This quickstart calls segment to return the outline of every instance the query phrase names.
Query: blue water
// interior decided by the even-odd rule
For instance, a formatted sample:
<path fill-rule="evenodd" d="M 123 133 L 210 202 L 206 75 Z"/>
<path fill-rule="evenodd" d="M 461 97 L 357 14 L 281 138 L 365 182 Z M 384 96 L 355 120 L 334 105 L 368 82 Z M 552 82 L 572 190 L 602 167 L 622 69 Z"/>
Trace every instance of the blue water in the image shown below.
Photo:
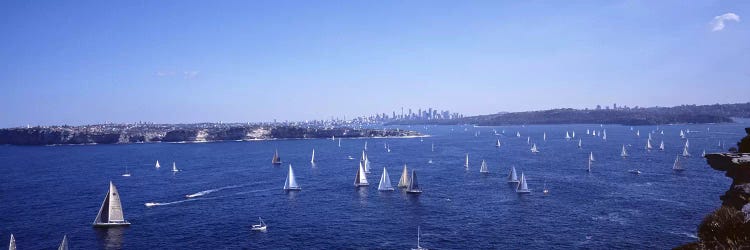
<path fill-rule="evenodd" d="M 640 138 L 626 126 L 607 126 L 608 141 L 585 134 L 586 128 L 601 129 L 598 125 L 513 126 L 497 127 L 437 126 L 401 127 L 431 134 L 426 138 L 344 139 L 340 148 L 331 140 L 288 140 L 175 144 L 161 143 L 146 144 L 24 147 L 0 145 L 0 243 L 6 244 L 10 233 L 15 233 L 19 249 L 55 248 L 65 233 L 73 249 L 221 249 L 255 249 L 259 248 L 328 249 L 335 247 L 397 249 L 415 248 L 417 225 L 422 228 L 422 246 L 441 249 L 525 248 L 540 249 L 563 248 L 669 248 L 695 240 L 697 226 L 705 215 L 720 205 L 719 197 L 729 186 L 730 180 L 708 166 L 700 156 L 702 150 L 709 152 L 722 151 L 717 144 L 723 140 L 728 147 L 744 136 L 744 124 L 663 126 L 664 135 L 654 134 L 654 148 L 663 138 L 666 151 L 644 150 L 648 131 L 655 130 L 652 126 L 634 127 L 641 132 Z M 104 198 L 110 179 L 119 188 L 126 219 L 133 224 L 125 228 L 98 229 L 90 227 Z M 418 196 L 406 195 L 403 191 L 378 192 L 377 185 L 383 166 L 387 166 L 394 186 L 397 182 L 404 163 L 417 171 L 424 193 Z M 374 167 L 369 179 L 371 186 L 358 189 L 352 186 L 359 162 L 346 157 L 359 158 L 365 141 Z M 686 171 L 675 174 L 670 167 L 685 142 L 678 137 L 680 128 L 700 131 L 688 134 L 692 156 L 683 161 Z M 527 176 L 532 195 L 518 195 L 505 178 L 511 164 Z M 286 193 L 282 189 L 287 172 L 287 163 L 292 163 L 303 191 Z M 270 226 L 266 233 L 249 231 L 260 215 Z M 583 149 L 576 148 L 577 140 L 563 140 L 566 129 L 583 139 Z M 275 167 L 269 162 L 275 148 L 279 149 L 284 165 Z M 592 150 L 596 158 L 592 174 L 585 171 L 588 155 Z M 491 173 L 487 175 L 478 173 L 481 159 L 487 159 Z M 541 153 L 531 154 L 525 136 L 531 136 Z M 465 152 L 470 154 L 471 167 L 467 172 L 463 166 Z M 624 159 L 619 156 L 622 144 L 628 145 L 629 157 Z M 168 170 L 173 160 L 183 171 L 174 174 Z M 316 150 L 316 166 L 310 166 L 310 152 Z M 540 192 L 545 181 L 551 193 L 546 196 Z M 644 172 L 638 176 L 626 172 L 635 167 Z M 121 177 L 127 165 L 133 177 Z M 504 143 L 500 148 L 493 147 L 497 137 Z M 501 136 L 492 134 L 492 128 L 507 133 Z M 393 151 L 388 154 L 382 145 L 387 142 Z M 163 168 L 156 170 L 153 166 L 157 159 Z M 548 141 L 542 141 L 542 132 L 547 132 Z M 159 204 L 147 208 L 146 203 Z M 515 138 L 516 130 L 523 136 Z M 434 142 L 435 152 L 429 150 Z"/>

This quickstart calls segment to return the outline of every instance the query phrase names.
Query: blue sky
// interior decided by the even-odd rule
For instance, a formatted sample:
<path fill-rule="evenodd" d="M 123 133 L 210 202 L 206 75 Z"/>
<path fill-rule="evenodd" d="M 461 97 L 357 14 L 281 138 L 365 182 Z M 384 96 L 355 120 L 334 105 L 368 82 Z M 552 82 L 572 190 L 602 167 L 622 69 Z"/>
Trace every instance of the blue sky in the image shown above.
<path fill-rule="evenodd" d="M 747 102 L 750 83 L 750 33 L 748 24 L 750 1 L 718 1 L 208 1 L 1 1 L 0 11 L 0 127 L 44 124 L 77 124 L 144 121 L 167 122 L 305 120 L 396 111 L 403 107 L 434 107 L 471 114 L 534 110 L 562 107 L 580 108 L 616 104 L 654 106 Z M 719 31 L 717 18 L 725 21 Z"/>

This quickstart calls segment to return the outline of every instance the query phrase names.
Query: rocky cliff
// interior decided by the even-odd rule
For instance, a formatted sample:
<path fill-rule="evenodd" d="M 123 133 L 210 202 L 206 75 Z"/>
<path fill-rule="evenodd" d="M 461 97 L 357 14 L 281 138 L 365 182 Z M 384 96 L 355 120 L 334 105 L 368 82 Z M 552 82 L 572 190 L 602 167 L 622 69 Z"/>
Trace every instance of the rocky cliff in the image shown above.
<path fill-rule="evenodd" d="M 747 135 L 738 143 L 736 148 L 732 148 L 728 153 L 709 154 L 705 156 L 709 165 L 716 170 L 724 172 L 726 176 L 733 180 L 729 188 L 720 198 L 722 202 L 721 207 L 706 217 L 698 228 L 699 241 L 678 248 L 683 249 L 750 249 L 750 128 L 746 128 Z"/>

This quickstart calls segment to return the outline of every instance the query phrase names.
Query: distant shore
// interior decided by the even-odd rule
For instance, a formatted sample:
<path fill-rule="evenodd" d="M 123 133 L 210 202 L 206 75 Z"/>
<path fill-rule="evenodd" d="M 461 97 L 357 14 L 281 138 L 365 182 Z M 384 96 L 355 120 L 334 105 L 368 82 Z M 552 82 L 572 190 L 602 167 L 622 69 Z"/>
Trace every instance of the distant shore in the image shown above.
<path fill-rule="evenodd" d="M 74 145 L 107 144 L 145 143 L 154 142 L 181 143 L 194 143 L 228 141 L 249 141 L 283 139 L 379 138 L 419 137 L 424 135 L 414 131 L 395 129 L 358 129 L 346 127 L 327 128 L 323 127 L 305 127 L 286 125 L 247 125 L 233 124 L 229 125 L 217 124 L 179 124 L 175 125 L 167 124 L 154 125 L 150 124 L 131 125 L 125 124 L 103 124 L 103 125 L 12 128 L 0 129 L 0 144 L 19 145 Z"/>

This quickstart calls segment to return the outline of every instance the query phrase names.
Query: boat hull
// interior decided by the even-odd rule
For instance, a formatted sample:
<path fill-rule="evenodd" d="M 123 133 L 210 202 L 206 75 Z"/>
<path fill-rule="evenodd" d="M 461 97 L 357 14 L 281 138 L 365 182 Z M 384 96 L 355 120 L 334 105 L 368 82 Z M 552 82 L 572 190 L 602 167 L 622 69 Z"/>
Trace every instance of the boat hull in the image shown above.
<path fill-rule="evenodd" d="M 105 223 L 95 223 L 94 222 L 93 227 L 121 227 L 128 226 L 132 223 L 130 223 L 126 221 L 124 222 Z"/>

